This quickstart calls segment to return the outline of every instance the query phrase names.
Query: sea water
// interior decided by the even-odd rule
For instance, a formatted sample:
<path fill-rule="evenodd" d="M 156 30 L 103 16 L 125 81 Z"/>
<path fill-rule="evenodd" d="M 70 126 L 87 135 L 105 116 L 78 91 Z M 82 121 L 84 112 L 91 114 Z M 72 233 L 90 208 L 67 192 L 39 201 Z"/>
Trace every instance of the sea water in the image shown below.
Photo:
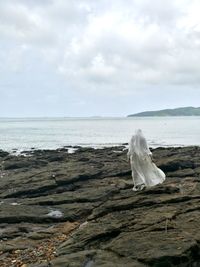
<path fill-rule="evenodd" d="M 200 145 L 200 117 L 194 116 L 190 117 L 143 117 L 121 118 L 0 118 L 0 149 L 8 151 L 16 150 L 20 151 L 24 150 L 28 150 L 32 148 L 41 149 L 54 149 L 66 146 L 85 146 L 100 147 L 120 145 L 129 142 L 131 136 L 138 128 L 142 129 L 145 136 L 148 142 L 151 147 L 165 146 L 177 146 Z"/>

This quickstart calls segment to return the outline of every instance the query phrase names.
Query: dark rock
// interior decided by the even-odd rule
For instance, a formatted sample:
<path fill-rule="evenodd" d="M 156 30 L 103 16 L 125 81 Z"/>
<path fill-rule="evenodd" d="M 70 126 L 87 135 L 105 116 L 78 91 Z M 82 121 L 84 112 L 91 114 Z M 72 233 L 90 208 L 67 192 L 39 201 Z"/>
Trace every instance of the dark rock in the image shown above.
<path fill-rule="evenodd" d="M 0 157 L 3 157 L 1 158 L 8 156 L 10 154 L 8 152 L 1 150 L 0 151 Z"/>
<path fill-rule="evenodd" d="M 200 266 L 200 226 L 199 222 L 200 212 L 200 147 L 158 148 L 152 150 L 155 163 L 166 172 L 167 178 L 163 184 L 138 192 L 133 192 L 130 166 L 126 158 L 127 151 L 124 146 L 101 149 L 85 148 L 78 147 L 76 153 L 68 154 L 68 149 L 46 150 L 36 150 L 16 156 L 0 151 L 1 163 L 3 175 L 0 180 L 0 252 L 0 266 L 12 266 L 13 254 L 27 266 L 42 267 L 52 266 L 87 267 L 125 267 L 159 266 L 180 267 Z M 73 232 L 62 230 L 61 225 L 70 223 L 80 225 L 73 228 Z M 44 253 L 36 250 L 48 247 L 52 248 L 49 263 Z M 45 262 L 42 263 L 41 256 Z"/>
<path fill-rule="evenodd" d="M 20 159 L 22 160 L 12 161 L 5 161 L 4 166 L 4 170 L 10 170 L 24 168 L 30 167 L 30 168 L 34 167 L 38 167 L 47 165 L 48 163 L 47 161 L 43 160 L 34 161 L 23 159 L 24 160 Z"/>

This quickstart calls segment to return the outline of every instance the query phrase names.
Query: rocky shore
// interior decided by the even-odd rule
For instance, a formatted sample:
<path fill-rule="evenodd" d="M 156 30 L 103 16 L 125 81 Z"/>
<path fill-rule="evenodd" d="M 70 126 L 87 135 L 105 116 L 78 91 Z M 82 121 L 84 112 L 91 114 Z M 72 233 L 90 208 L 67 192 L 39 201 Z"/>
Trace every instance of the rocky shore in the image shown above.
<path fill-rule="evenodd" d="M 126 150 L 124 146 L 103 149 L 79 148 L 72 154 L 68 153 L 68 148 L 53 150 L 35 150 L 16 156 L 0 150 L 0 267 L 6 267 L 100 267 L 142 267 L 146 266 L 163 267 L 196 267 L 200 266 L 200 147 L 160 148 L 153 150 L 154 162 L 166 173 L 167 179 L 163 184 L 138 192 L 133 192 L 130 167 L 126 157 Z"/>

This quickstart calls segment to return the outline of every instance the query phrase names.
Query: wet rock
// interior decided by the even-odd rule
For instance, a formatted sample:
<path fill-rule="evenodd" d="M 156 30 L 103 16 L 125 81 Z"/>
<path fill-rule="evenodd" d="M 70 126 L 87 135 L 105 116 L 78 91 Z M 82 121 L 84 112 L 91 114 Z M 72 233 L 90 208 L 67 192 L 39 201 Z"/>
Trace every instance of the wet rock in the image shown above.
<path fill-rule="evenodd" d="M 1 150 L 0 151 L 0 157 L 3 158 L 9 155 L 9 153 L 5 151 Z"/>

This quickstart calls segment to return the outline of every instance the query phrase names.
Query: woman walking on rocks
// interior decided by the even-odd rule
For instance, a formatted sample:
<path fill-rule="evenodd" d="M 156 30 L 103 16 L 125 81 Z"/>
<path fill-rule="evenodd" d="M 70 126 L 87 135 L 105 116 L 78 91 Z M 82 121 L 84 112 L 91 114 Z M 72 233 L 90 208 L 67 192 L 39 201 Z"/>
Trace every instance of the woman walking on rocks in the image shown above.
<path fill-rule="evenodd" d="M 157 167 L 152 161 L 152 154 L 147 144 L 147 142 L 140 129 L 139 129 L 135 131 L 137 132 L 132 137 L 129 144 L 128 154 L 127 154 L 130 161 L 132 172 L 132 176 L 134 185 L 133 189 L 134 191 L 141 190 L 146 187 L 150 187 L 163 182 L 165 179 L 165 175 L 163 171 L 158 168 Z"/>

